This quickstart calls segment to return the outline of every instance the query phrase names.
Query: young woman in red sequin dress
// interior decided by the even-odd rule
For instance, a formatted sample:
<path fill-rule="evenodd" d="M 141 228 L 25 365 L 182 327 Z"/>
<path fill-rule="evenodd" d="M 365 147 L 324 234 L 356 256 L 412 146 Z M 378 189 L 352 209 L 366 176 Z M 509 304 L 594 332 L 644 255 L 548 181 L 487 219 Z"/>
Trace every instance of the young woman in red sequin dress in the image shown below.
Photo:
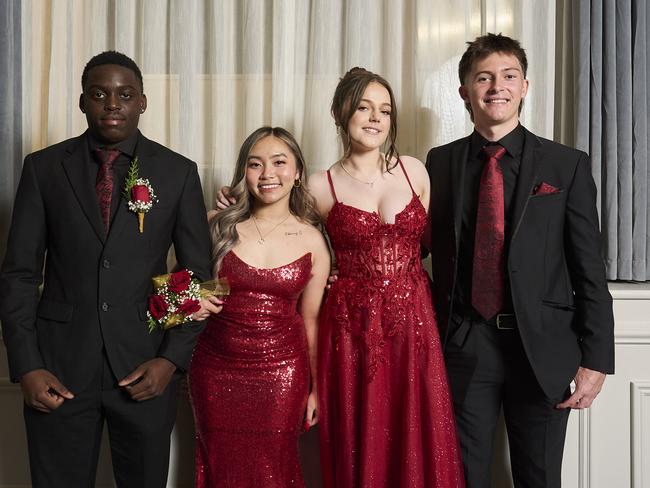
<path fill-rule="evenodd" d="M 396 107 L 392 90 L 385 79 L 362 68 L 353 68 L 342 78 L 335 91 L 331 109 L 344 146 L 344 156 L 327 170 L 311 176 L 310 187 L 335 252 L 338 276 L 328 293 L 320 323 L 318 376 L 321 453 L 324 486 L 328 488 L 459 488 L 465 486 L 447 378 L 426 274 L 420 261 L 420 241 L 424 231 L 429 200 L 429 178 L 423 163 L 411 157 L 399 156 L 395 147 L 396 129 Z M 388 146 L 385 154 L 379 151 L 384 145 Z"/>
<path fill-rule="evenodd" d="M 465 484 L 445 368 L 427 277 L 420 260 L 420 241 L 424 232 L 429 201 L 429 177 L 423 164 L 415 158 L 398 155 L 395 145 L 397 128 L 395 100 L 390 86 L 385 79 L 362 68 L 353 68 L 342 78 L 335 91 L 331 109 L 344 146 L 344 156 L 327 170 L 311 175 L 309 187 L 335 253 L 338 277 L 329 290 L 320 321 L 318 375 L 321 463 L 325 488 L 463 488 Z M 234 203 L 233 192 L 224 187 L 218 195 L 217 207 L 223 209 Z"/>
<path fill-rule="evenodd" d="M 319 222 L 311 198 L 305 189 L 306 174 L 303 156 L 294 138 L 285 129 L 265 127 L 257 130 L 246 139 L 240 151 L 231 190 L 238 202 L 211 218 L 215 275 L 228 280 L 231 290 L 220 313 L 212 315 L 195 348 L 189 376 L 189 384 L 196 429 L 196 486 L 201 488 L 252 487 L 279 488 L 304 486 L 298 458 L 298 437 L 301 430 L 317 423 L 316 357 L 317 319 L 330 266 L 329 253 L 322 234 L 312 224 Z"/>

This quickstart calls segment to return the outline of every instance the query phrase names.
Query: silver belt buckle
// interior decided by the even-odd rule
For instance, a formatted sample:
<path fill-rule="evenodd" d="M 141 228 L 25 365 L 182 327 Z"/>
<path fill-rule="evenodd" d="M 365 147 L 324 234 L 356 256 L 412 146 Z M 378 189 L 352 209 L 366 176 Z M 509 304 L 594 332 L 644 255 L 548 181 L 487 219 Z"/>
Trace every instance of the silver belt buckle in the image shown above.
<path fill-rule="evenodd" d="M 514 326 L 506 325 L 504 322 L 502 325 L 501 319 L 510 318 L 514 318 L 516 314 L 498 314 L 496 318 L 496 325 L 497 329 L 502 330 L 514 330 L 515 328 Z"/>

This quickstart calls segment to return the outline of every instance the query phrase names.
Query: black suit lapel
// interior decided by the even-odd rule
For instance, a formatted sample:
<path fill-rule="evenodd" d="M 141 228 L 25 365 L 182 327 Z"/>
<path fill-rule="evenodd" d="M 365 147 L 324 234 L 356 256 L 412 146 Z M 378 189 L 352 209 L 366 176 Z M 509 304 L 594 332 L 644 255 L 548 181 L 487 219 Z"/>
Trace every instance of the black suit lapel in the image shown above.
<path fill-rule="evenodd" d="M 513 232 L 511 238 L 511 243 L 515 239 L 528 202 L 529 197 L 532 193 L 541 162 L 541 155 L 539 151 L 541 147 L 541 141 L 532 133 L 524 128 L 525 134 L 525 140 L 520 169 L 517 181 L 512 212 Z"/>
<path fill-rule="evenodd" d="M 109 240 L 112 235 L 119 235 L 125 224 L 128 225 L 138 226 L 138 222 L 137 215 L 128 209 L 127 201 L 124 196 L 124 189 L 122 186 L 119 193 L 120 200 L 109 231 Z M 139 167 L 138 177 L 143 178 L 148 178 L 148 175 L 154 166 L 155 150 L 155 146 L 140 133 L 135 152 L 138 159 L 138 169 Z M 146 233 L 146 216 L 144 230 Z"/>
<path fill-rule="evenodd" d="M 451 148 L 450 160 L 451 168 L 451 185 L 454 223 L 455 243 L 456 255 L 458 252 L 458 248 L 460 240 L 460 235 L 462 223 L 462 216 L 464 193 L 465 184 L 464 183 L 466 165 L 468 158 L 470 137 L 467 137 Z"/>
<path fill-rule="evenodd" d="M 90 224 L 100 240 L 104 243 L 105 237 L 105 233 L 95 189 L 90 183 L 91 179 L 89 171 L 89 156 L 87 148 L 84 142 L 84 135 L 76 139 L 76 144 L 71 144 L 68 150 L 68 153 L 62 162 L 64 170 L 80 205 Z"/>

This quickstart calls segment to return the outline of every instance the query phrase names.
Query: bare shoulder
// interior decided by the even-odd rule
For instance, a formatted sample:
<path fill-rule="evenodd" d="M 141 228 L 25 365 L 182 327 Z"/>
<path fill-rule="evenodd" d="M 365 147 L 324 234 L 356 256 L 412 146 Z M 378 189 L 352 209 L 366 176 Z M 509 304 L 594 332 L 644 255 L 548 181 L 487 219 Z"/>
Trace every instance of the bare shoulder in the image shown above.
<path fill-rule="evenodd" d="M 326 171 L 318 171 L 310 175 L 308 182 L 308 190 L 315 199 L 318 212 L 322 217 L 327 215 L 334 203 L 334 200 L 328 179 Z"/>
<path fill-rule="evenodd" d="M 329 256 L 329 250 L 324 236 L 320 230 L 311 224 L 304 222 L 299 222 L 298 230 L 300 239 L 304 246 L 306 252 L 311 252 L 316 257 L 321 257 L 325 255 Z"/>
<path fill-rule="evenodd" d="M 322 233 L 318 228 L 311 224 L 303 221 L 299 221 L 299 225 L 298 229 L 300 233 L 300 236 L 307 247 L 315 246 L 319 246 L 321 245 L 326 246 L 324 237 Z"/>
<path fill-rule="evenodd" d="M 413 173 L 426 174 L 426 168 L 422 161 L 414 157 L 406 155 L 400 155 L 400 159 L 402 162 L 405 168 L 408 172 Z"/>
<path fill-rule="evenodd" d="M 323 192 L 326 191 L 328 187 L 327 172 L 323 170 L 310 174 L 308 182 L 309 190 L 314 196 Z"/>
<path fill-rule="evenodd" d="M 414 157 L 405 155 L 400 157 L 400 158 L 409 177 L 413 185 L 418 193 L 429 189 L 429 176 L 425 166 L 420 160 Z"/>

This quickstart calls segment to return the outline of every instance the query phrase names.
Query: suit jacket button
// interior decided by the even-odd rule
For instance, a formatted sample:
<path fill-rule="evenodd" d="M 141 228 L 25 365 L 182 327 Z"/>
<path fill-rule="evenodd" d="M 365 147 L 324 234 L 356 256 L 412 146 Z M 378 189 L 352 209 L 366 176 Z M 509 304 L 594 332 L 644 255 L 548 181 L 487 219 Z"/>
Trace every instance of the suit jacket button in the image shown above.
<path fill-rule="evenodd" d="M 108 259 L 104 259 L 102 264 L 104 269 L 110 269 L 110 265 L 111 265 L 110 261 Z"/>
<path fill-rule="evenodd" d="M 105 312 L 107 312 L 109 308 L 109 307 L 108 303 L 104 302 L 101 305 L 101 310 Z"/>

